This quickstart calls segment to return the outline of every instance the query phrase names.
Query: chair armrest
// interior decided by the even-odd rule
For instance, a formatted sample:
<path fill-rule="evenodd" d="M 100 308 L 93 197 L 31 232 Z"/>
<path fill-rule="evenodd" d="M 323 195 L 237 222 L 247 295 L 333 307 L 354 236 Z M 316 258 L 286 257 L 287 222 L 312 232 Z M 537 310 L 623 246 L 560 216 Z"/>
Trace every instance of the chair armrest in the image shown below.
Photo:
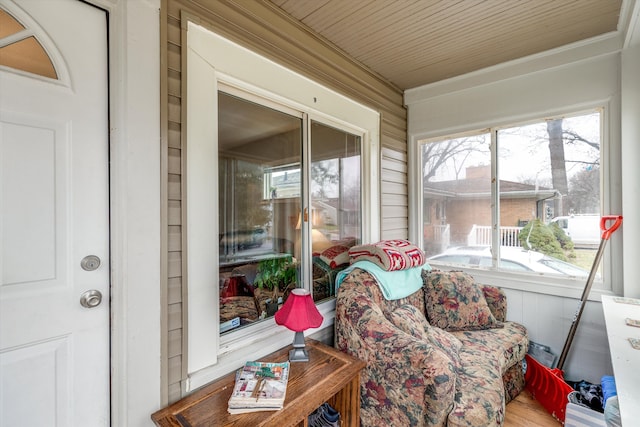
<path fill-rule="evenodd" d="M 353 279 L 351 273 L 339 287 L 336 305 L 336 346 L 340 350 L 353 355 L 368 363 L 361 375 L 361 394 L 363 411 L 381 418 L 385 425 L 422 425 L 426 420 L 428 425 L 445 425 L 447 416 L 453 407 L 457 374 L 455 363 L 444 351 L 397 328 L 385 317 L 382 309 L 375 301 L 368 286 Z"/>
<path fill-rule="evenodd" d="M 480 285 L 490 310 L 495 318 L 499 321 L 503 322 L 506 321 L 507 305 L 507 300 L 505 292 L 500 288 L 490 285 Z"/>

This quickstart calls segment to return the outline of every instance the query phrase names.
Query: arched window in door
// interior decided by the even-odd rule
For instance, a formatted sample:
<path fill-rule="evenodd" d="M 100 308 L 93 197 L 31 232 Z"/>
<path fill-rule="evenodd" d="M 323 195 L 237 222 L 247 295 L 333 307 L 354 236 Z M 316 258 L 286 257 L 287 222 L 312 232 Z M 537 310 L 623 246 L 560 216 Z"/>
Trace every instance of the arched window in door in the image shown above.
<path fill-rule="evenodd" d="M 6 10 L 0 9 L 0 65 L 49 78 L 58 80 L 58 76 L 52 60 L 36 37 L 33 31 L 26 27 L 10 14 Z"/>

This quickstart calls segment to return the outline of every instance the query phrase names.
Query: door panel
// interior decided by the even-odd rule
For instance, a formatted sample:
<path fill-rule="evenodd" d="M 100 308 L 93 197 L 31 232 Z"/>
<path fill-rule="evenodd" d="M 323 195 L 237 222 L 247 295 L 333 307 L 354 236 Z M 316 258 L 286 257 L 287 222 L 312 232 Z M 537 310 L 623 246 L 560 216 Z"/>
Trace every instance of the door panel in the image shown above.
<path fill-rule="evenodd" d="M 69 410 L 73 403 L 68 376 L 68 371 L 71 366 L 68 336 L 57 339 L 34 344 L 0 353 L 0 368 L 2 372 L 2 387 L 4 391 L 2 397 L 2 426 L 18 426 L 22 425 L 39 426 L 57 425 L 58 426 L 71 425 Z M 37 401 L 37 409 L 32 405 Z M 26 388 L 24 384 L 31 384 Z"/>
<path fill-rule="evenodd" d="M 3 187 L 3 222 L 8 225 L 3 230 L 2 246 L 4 255 L 3 264 L 3 286 L 19 286 L 23 289 L 44 281 L 55 281 L 57 273 L 63 275 L 63 271 L 56 272 L 56 229 L 63 225 L 56 226 L 56 212 L 54 208 L 56 195 L 55 183 L 65 181 L 55 174 L 64 171 L 63 165 L 56 166 L 56 131 L 40 123 L 28 123 L 10 122 L 5 116 L 2 123 L 2 155 Z M 38 245 L 32 245 L 36 240 Z"/>
<path fill-rule="evenodd" d="M 25 35 L 34 36 L 50 56 L 56 70 L 56 79 L 0 66 L 0 206 L 1 210 L 0 305 L 0 426 L 109 426 L 109 261 L 107 35 L 106 12 L 78 0 L 14 1 L 0 0 L 0 7 L 25 26 Z M 99 305 L 88 309 L 80 304 L 81 295 L 88 290 L 98 290 L 104 298 Z M 92 268 L 82 267 L 82 258 L 94 254 L 101 261 Z"/>

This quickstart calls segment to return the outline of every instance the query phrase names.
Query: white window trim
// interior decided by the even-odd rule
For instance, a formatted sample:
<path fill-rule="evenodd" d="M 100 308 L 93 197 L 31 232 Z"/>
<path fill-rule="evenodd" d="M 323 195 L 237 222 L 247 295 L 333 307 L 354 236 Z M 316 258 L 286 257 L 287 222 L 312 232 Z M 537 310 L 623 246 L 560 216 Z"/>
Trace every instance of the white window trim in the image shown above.
<path fill-rule="evenodd" d="M 610 158 L 609 128 L 611 101 L 607 100 L 574 108 L 568 107 L 562 112 L 556 111 L 552 114 L 532 114 L 528 117 L 521 117 L 516 123 L 509 123 L 504 119 L 494 126 L 485 123 L 475 131 L 466 128 L 439 135 L 432 133 L 425 135 L 413 135 L 410 139 L 410 150 L 413 154 L 409 172 L 413 184 L 410 193 L 416 200 L 412 205 L 412 212 L 414 220 L 410 233 L 413 239 L 421 246 L 423 242 L 420 223 L 423 213 L 422 195 L 423 191 L 421 176 L 422 170 L 421 162 L 423 142 L 458 137 L 462 135 L 485 133 L 491 133 L 492 176 L 497 176 L 495 146 L 496 130 L 542 121 L 546 117 L 572 116 L 588 110 L 601 110 L 601 201 L 603 216 L 611 211 L 611 196 L 605 189 L 610 187 L 613 179 L 609 174 L 612 169 L 611 164 L 617 160 Z M 467 267 L 434 262 L 430 265 L 438 268 L 462 270 L 471 273 L 479 282 L 491 283 L 509 289 L 573 298 L 580 298 L 587 278 L 569 278 L 539 274 L 519 273 L 496 269 Z M 592 301 L 600 301 L 602 295 L 610 295 L 621 294 L 616 268 L 617 264 L 612 255 L 612 249 L 608 243 L 601 258 L 605 268 L 604 277 L 596 282 L 587 298 Z M 494 240 L 499 230 L 494 227 Z M 497 206 L 493 204 L 492 210 L 497 211 Z M 492 217 L 497 218 L 495 211 Z"/>
<path fill-rule="evenodd" d="M 420 164 L 417 145 L 419 140 L 474 130 L 560 115 L 569 111 L 578 111 L 604 106 L 602 150 L 603 204 L 602 214 L 622 214 L 622 183 L 621 98 L 619 40 L 613 36 L 594 39 L 591 43 L 571 45 L 540 55 L 536 55 L 448 80 L 407 90 L 404 99 L 408 109 L 410 237 L 418 240 L 420 235 L 418 210 L 421 199 L 416 179 Z M 610 263 L 605 283 L 615 294 L 622 295 L 623 288 L 623 254 L 623 235 L 628 235 L 624 222 L 620 231 L 615 233 L 608 243 L 603 259 Z M 528 292 L 574 297 L 576 291 L 565 288 L 555 279 L 548 287 L 535 277 L 525 286 Z M 501 274 L 509 283 L 514 275 Z M 597 291 L 592 291 L 592 298 L 597 300 Z M 505 287 L 519 288 L 506 282 Z"/>
<path fill-rule="evenodd" d="M 215 239 L 201 239 L 196 236 L 215 236 L 217 229 L 217 198 L 211 188 L 217 184 L 217 138 L 217 98 L 218 82 L 233 85 L 308 113 L 310 117 L 316 117 L 358 130 L 363 136 L 363 213 L 363 241 L 379 240 L 379 126 L 380 120 L 379 113 L 289 70 L 190 21 L 187 32 L 187 106 L 186 183 L 187 283 L 188 288 L 187 329 L 187 379 L 184 392 L 189 392 L 238 367 L 247 360 L 258 358 L 291 343 L 294 334 L 269 319 L 257 325 L 241 338 L 235 334 L 225 339 L 220 338 L 218 320 L 218 274 L 218 249 Z M 307 335 L 334 324 L 335 300 L 318 306 L 325 319 L 321 328 L 307 331 Z"/>

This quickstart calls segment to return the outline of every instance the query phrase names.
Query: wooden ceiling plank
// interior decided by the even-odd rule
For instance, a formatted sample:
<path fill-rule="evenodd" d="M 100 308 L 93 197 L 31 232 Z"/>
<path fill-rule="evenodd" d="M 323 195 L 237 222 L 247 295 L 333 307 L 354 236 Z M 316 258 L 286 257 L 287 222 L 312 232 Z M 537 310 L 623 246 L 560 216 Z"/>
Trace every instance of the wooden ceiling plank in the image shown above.
<path fill-rule="evenodd" d="M 413 4 L 408 8 L 404 8 L 396 7 L 392 9 L 386 8 L 380 8 L 369 15 L 354 16 L 348 21 L 343 23 L 339 33 L 335 34 L 335 40 L 338 45 L 348 45 L 350 51 L 356 52 L 360 56 L 366 54 L 367 51 L 378 46 L 383 46 L 387 43 L 402 37 L 406 28 L 415 25 L 411 21 L 412 16 L 417 12 L 423 11 L 424 7 L 419 4 Z"/>
<path fill-rule="evenodd" d="M 374 2 L 367 1 L 365 6 L 361 1 L 342 1 L 330 0 L 321 7 L 315 10 L 314 13 L 309 15 L 303 22 L 316 30 L 321 34 L 325 33 L 338 38 L 340 37 L 336 34 L 336 28 L 340 28 L 341 23 L 349 20 L 363 10 L 369 10 L 371 7 L 367 4 L 377 4 Z M 380 8 L 385 4 L 380 2 Z"/>
<path fill-rule="evenodd" d="M 412 47 L 408 50 L 409 54 L 404 56 L 396 54 L 395 58 L 395 62 L 409 60 L 412 58 L 419 57 L 425 58 L 430 57 L 437 62 L 439 57 L 433 57 L 433 53 L 439 51 L 445 51 L 445 56 L 466 55 L 471 45 L 475 49 L 479 49 L 486 45 L 490 52 L 496 52 L 495 43 L 507 43 L 510 45 L 525 43 L 529 40 L 539 40 L 536 36 L 539 31 L 538 27 L 526 27 L 518 21 L 511 25 L 518 25 L 518 31 L 502 30 L 499 25 L 494 26 L 500 30 L 487 33 L 481 38 L 475 33 L 469 33 L 465 39 L 454 39 L 451 36 L 447 42 L 434 43 L 435 47 L 426 49 L 428 53 L 421 49 L 421 52 L 416 52 L 415 46 L 411 46 L 412 42 L 406 44 Z M 551 34 L 555 37 L 558 35 L 560 40 L 555 47 L 565 44 L 567 39 L 570 43 L 580 38 L 577 34 L 575 39 L 569 39 L 562 35 L 564 31 L 561 26 L 557 26 L 551 31 L 544 31 L 545 36 Z M 360 59 L 365 62 L 369 60 L 369 58 L 364 57 Z M 582 25 L 580 22 L 572 25 Z M 579 28 L 574 31 L 578 33 Z M 565 22 L 564 27 L 568 26 Z"/>
<path fill-rule="evenodd" d="M 310 0 L 272 0 L 289 14 L 303 18 L 303 22 L 358 61 L 402 87 L 398 80 L 404 81 L 418 74 L 422 80 L 431 79 L 431 74 L 452 76 L 564 45 L 586 38 L 616 30 L 621 1 L 583 0 L 543 0 L 515 2 L 511 0 L 406 1 L 376 0 L 325 0 L 321 3 Z"/>
<path fill-rule="evenodd" d="M 424 53 L 425 48 L 428 51 L 432 49 L 438 50 L 451 48 L 446 44 L 450 42 L 458 44 L 460 39 L 459 35 L 463 29 L 468 32 L 470 27 L 472 32 L 470 38 L 477 39 L 476 32 L 473 28 L 480 28 L 487 27 L 487 24 L 481 26 L 478 22 L 482 22 L 484 18 L 481 14 L 472 13 L 468 14 L 462 15 L 450 15 L 449 20 L 441 20 L 437 25 L 430 22 L 426 24 L 421 32 L 416 32 L 405 38 L 399 38 L 394 45 L 387 45 L 389 49 L 396 49 L 396 47 L 402 52 L 412 56 L 414 50 L 418 49 Z M 362 56 L 362 60 L 368 60 L 367 56 Z M 425 44 L 425 40 L 428 40 L 428 44 Z M 466 18 L 457 18 L 463 16 Z"/>
<path fill-rule="evenodd" d="M 318 0 L 311 2 L 302 2 L 295 0 L 276 0 L 278 1 L 271 1 L 276 4 L 291 15 L 297 19 L 303 21 L 313 14 L 319 9 L 323 8 L 323 7 L 332 0 Z"/>

